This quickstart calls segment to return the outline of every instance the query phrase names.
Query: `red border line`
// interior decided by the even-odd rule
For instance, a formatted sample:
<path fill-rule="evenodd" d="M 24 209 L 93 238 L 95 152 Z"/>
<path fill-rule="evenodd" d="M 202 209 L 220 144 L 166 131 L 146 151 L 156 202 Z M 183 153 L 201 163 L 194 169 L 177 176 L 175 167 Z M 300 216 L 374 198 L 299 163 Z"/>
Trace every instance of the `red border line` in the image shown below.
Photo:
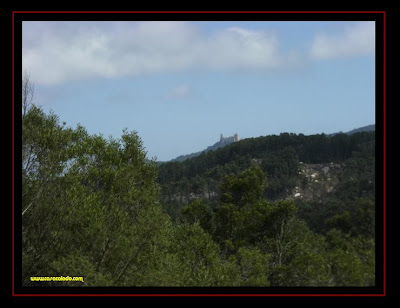
<path fill-rule="evenodd" d="M 36 297 L 40 296 L 63 297 L 73 296 L 78 297 L 86 296 L 93 297 L 111 297 L 120 296 L 125 297 L 129 296 L 146 297 L 156 296 L 157 297 L 170 297 L 177 296 L 188 297 L 192 296 L 205 297 L 264 297 L 268 296 L 277 297 L 281 296 L 296 297 L 305 297 L 309 296 L 324 297 L 342 296 L 343 297 L 379 297 L 386 296 L 386 11 L 105 11 L 12 11 L 12 296 L 17 297 Z M 15 59 L 14 55 L 15 51 L 15 24 L 15 14 L 24 14 L 26 13 L 50 13 L 54 14 L 63 13 L 67 14 L 70 13 L 123 13 L 127 14 L 138 13 L 155 13 L 159 14 L 170 13 L 222 13 L 226 14 L 235 13 L 259 13 L 263 14 L 278 13 L 286 13 L 291 14 L 298 13 L 302 14 L 325 13 L 341 13 L 345 14 L 350 13 L 366 13 L 383 14 L 383 125 L 383 214 L 383 223 L 384 227 L 383 234 L 383 290 L 383 294 L 286 294 L 15 294 L 15 278 L 14 274 L 15 264 L 14 257 L 15 259 L 14 208 L 14 184 L 15 180 L 14 169 L 15 164 L 14 159 L 15 152 L 14 149 L 14 129 L 15 125 L 14 120 L 15 86 L 15 76 L 14 67 Z"/>
<path fill-rule="evenodd" d="M 54 297 L 66 297 L 70 296 L 81 297 L 85 296 L 96 297 L 115 297 L 120 296 L 127 297 L 131 296 L 146 297 L 154 297 L 152 296 L 161 297 L 173 297 L 177 296 L 190 297 L 269 297 L 267 296 L 276 297 L 282 297 L 286 296 L 291 297 L 306 297 L 310 296 L 321 297 L 333 297 L 337 296 L 348 297 L 367 297 L 386 296 L 383 294 L 240 294 L 234 293 L 236 294 L 16 294 L 16 296 L 27 297 L 53 296 Z"/>
<path fill-rule="evenodd" d="M 386 12 L 384 12 L 383 17 L 383 224 L 384 228 L 383 233 L 383 284 L 384 293 L 386 296 Z"/>
<path fill-rule="evenodd" d="M 257 13 L 263 14 L 276 13 L 301 14 L 326 13 L 334 13 L 332 14 L 342 13 L 346 14 L 351 13 L 363 13 L 361 14 L 370 13 L 385 13 L 385 11 L 15 11 L 12 13 L 64 13 L 68 14 L 69 13 L 91 13 L 95 14 L 100 13 L 104 14 L 105 13 L 118 13 L 116 14 L 124 13 L 128 14 L 137 13 L 154 13 L 159 14 L 182 13 L 209 13 L 213 14 L 215 13 L 232 14 L 238 13 L 236 14 L 248 13 L 252 14 Z"/>
<path fill-rule="evenodd" d="M 14 11 L 12 14 L 12 295 L 15 296 L 14 283 L 15 285 L 14 276 L 14 261 L 15 257 L 14 252 L 14 228 L 15 230 L 14 223 L 14 184 L 15 180 L 14 173 L 14 154 L 15 156 L 14 147 L 14 99 L 15 101 L 14 92 L 14 78 L 15 80 L 14 71 L 14 61 L 15 63 L 14 54 L 15 53 L 14 46 Z"/>

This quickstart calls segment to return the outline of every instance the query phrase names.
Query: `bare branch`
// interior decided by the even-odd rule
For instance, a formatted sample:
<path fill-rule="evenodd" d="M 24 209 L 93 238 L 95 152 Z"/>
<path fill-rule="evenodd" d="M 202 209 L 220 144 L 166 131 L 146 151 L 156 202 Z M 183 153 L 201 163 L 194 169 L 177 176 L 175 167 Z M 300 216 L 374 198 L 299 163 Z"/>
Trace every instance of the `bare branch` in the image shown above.
<path fill-rule="evenodd" d="M 23 76 L 22 85 L 22 116 L 24 117 L 29 109 L 31 107 L 34 95 L 34 85 L 31 83 L 30 78 L 30 74 L 25 71 Z"/>

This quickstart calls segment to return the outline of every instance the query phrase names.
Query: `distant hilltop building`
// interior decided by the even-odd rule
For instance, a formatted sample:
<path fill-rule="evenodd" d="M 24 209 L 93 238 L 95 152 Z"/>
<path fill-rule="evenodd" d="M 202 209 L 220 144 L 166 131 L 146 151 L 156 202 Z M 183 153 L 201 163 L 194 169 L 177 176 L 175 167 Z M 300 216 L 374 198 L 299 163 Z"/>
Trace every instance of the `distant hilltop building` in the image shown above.
<path fill-rule="evenodd" d="M 220 142 L 223 143 L 230 143 L 239 141 L 240 139 L 239 135 L 236 133 L 235 132 L 234 136 L 226 137 L 225 138 L 221 132 L 220 138 Z"/>
<path fill-rule="evenodd" d="M 236 142 L 240 140 L 240 138 L 236 132 L 234 136 L 228 137 L 224 137 L 222 133 L 220 136 L 220 141 L 211 146 L 208 146 L 205 150 L 194 153 L 193 153 L 186 155 L 182 155 L 170 161 L 183 161 L 187 159 L 201 155 L 201 153 L 205 153 L 212 150 L 213 151 L 226 146 L 232 143 Z"/>

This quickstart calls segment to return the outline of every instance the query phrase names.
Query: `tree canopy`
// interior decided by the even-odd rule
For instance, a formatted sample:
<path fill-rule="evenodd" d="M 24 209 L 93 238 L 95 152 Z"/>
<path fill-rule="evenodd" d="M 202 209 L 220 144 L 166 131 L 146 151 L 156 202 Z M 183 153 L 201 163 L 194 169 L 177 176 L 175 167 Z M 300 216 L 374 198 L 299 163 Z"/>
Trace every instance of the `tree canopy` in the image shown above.
<path fill-rule="evenodd" d="M 25 287 L 39 284 L 29 279 L 34 276 L 84 276 L 84 282 L 40 282 L 41 285 L 94 286 L 374 286 L 375 254 L 375 211 L 373 174 L 374 136 L 370 133 L 360 133 L 349 136 L 341 134 L 331 137 L 320 135 L 309 136 L 288 134 L 244 140 L 185 161 L 162 164 L 147 160 L 142 141 L 136 132 L 124 130 L 120 139 L 106 138 L 100 135 L 90 135 L 80 124 L 75 128 L 68 127 L 53 113 L 46 114 L 41 108 L 32 105 L 23 112 L 22 121 L 22 276 Z M 299 162 L 322 162 L 330 161 L 346 163 L 337 191 L 319 202 L 290 200 L 281 197 L 297 183 Z"/>

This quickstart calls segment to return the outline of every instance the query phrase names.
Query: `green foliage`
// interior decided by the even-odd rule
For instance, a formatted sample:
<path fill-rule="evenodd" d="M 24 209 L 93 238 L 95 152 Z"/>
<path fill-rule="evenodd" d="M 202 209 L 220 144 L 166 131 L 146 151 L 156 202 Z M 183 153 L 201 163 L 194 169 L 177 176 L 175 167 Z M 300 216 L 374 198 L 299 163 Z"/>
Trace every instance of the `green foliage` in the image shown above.
<path fill-rule="evenodd" d="M 269 255 L 261 253 L 258 248 L 247 248 L 241 247 L 238 251 L 237 255 L 241 278 L 242 281 L 241 286 L 268 286 L 269 284 L 268 278 L 269 264 Z"/>
<path fill-rule="evenodd" d="M 366 237 L 375 238 L 375 202 L 372 200 L 363 198 L 359 198 L 351 202 L 344 202 L 334 198 L 321 202 L 315 202 L 299 203 L 299 217 L 307 222 L 307 223 L 312 230 L 316 232 L 325 234 L 330 230 L 335 228 L 353 236 L 361 235 Z"/>
<path fill-rule="evenodd" d="M 270 200 L 285 199 L 295 186 L 306 186 L 305 178 L 301 178 L 298 173 L 299 162 L 308 164 L 327 163 L 333 162 L 343 164 L 345 172 L 340 176 L 336 197 L 346 202 L 350 202 L 359 197 L 373 199 L 375 194 L 374 171 L 375 155 L 374 157 L 375 132 L 361 132 L 352 135 L 340 134 L 329 136 L 323 134 L 309 136 L 284 133 L 276 135 L 245 139 L 215 151 L 211 151 L 181 162 L 167 162 L 159 165 L 159 180 L 162 190 L 161 198 L 162 204 L 176 203 L 178 207 L 191 201 L 191 192 L 199 198 L 205 198 L 216 206 L 221 196 L 220 187 L 227 177 L 237 176 L 242 172 L 255 164 L 259 165 L 268 178 L 268 185 L 265 191 L 265 197 Z M 176 214 L 173 208 L 166 205 L 165 209 L 172 217 Z"/>
<path fill-rule="evenodd" d="M 333 229 L 328 233 L 326 238 L 327 246 L 327 262 L 331 278 L 331 283 L 336 286 L 371 286 L 375 285 L 375 272 L 374 245 L 372 240 L 365 239 L 361 237 L 351 239 L 349 235 L 343 234 L 340 230 Z"/>
<path fill-rule="evenodd" d="M 356 204 L 356 208 L 355 212 L 352 217 L 352 222 L 353 220 L 351 232 L 354 235 L 360 235 L 368 238 L 375 239 L 375 202 L 371 200 L 365 199 L 359 199 Z"/>
<path fill-rule="evenodd" d="M 198 223 L 190 225 L 188 224 L 179 224 L 174 230 L 173 239 L 174 243 L 171 247 L 170 253 L 175 255 L 179 264 L 179 277 L 180 285 L 197 286 L 208 286 L 229 285 L 235 272 L 232 272 L 232 266 L 221 261 L 219 253 L 219 247 L 208 234 L 204 232 Z"/>
<path fill-rule="evenodd" d="M 350 211 L 346 210 L 339 214 L 334 215 L 334 216 L 326 220 L 326 225 L 328 225 L 330 229 L 336 229 L 340 230 L 345 233 L 354 236 L 358 236 L 360 235 L 365 237 L 374 238 L 375 236 L 375 206 L 373 200 L 359 199 L 355 203 Z"/>
<path fill-rule="evenodd" d="M 261 166 L 262 170 L 268 175 L 269 182 L 268 183 L 268 188 L 265 195 L 271 199 L 277 199 L 287 193 L 288 188 L 290 191 L 296 184 L 296 178 L 298 174 L 298 169 L 299 163 L 298 158 L 296 152 L 293 147 L 287 147 L 282 150 L 276 153 L 269 153 L 264 156 Z"/>
<path fill-rule="evenodd" d="M 238 177 L 230 176 L 226 177 L 221 185 L 221 203 L 230 203 L 234 204 L 238 206 L 243 206 L 247 204 L 250 204 L 262 198 L 266 185 L 266 179 L 265 175 L 259 167 L 253 166 L 240 173 Z"/>
<path fill-rule="evenodd" d="M 336 228 L 346 233 L 349 233 L 352 227 L 350 211 L 345 211 L 340 214 L 337 214 L 332 217 L 327 219 L 326 222 L 330 229 Z"/>
<path fill-rule="evenodd" d="M 167 218 L 162 212 L 158 201 L 159 191 L 156 181 L 157 169 L 154 163 L 147 163 L 140 139 L 135 133 L 124 132 L 121 140 L 106 140 L 100 136 L 90 136 L 79 126 L 75 130 L 58 125 L 58 118 L 51 114 L 47 116 L 38 107 L 32 107 L 23 119 L 23 218 L 22 243 L 24 259 L 23 270 L 24 283 L 29 284 L 29 277 L 64 271 L 63 276 L 86 269 L 95 280 L 88 281 L 86 285 L 126 285 L 138 283 L 136 276 L 143 270 L 142 263 L 151 246 L 152 241 L 159 233 Z M 82 260 L 82 267 L 72 260 Z M 80 276 L 86 276 L 86 270 Z"/>
<path fill-rule="evenodd" d="M 213 213 L 212 209 L 199 199 L 196 199 L 182 209 L 182 215 L 184 219 L 188 222 L 192 224 L 198 222 L 203 229 L 204 230 L 211 233 L 213 226 L 212 222 L 213 218 Z"/>
<path fill-rule="evenodd" d="M 60 125 L 56 114 L 45 114 L 39 107 L 33 106 L 23 115 L 22 174 L 22 264 L 23 285 L 77 286 L 370 286 L 375 284 L 375 234 L 374 169 L 374 135 L 369 133 L 360 133 L 349 136 L 340 134 L 330 137 L 323 135 L 310 136 L 287 134 L 243 140 L 221 149 L 181 162 L 168 163 L 157 166 L 156 162 L 147 160 L 142 142 L 136 132 L 123 131 L 122 137 L 117 140 L 96 135 L 89 135 L 83 127 L 70 128 Z M 341 173 L 337 191 L 317 201 L 295 202 L 281 199 L 298 181 L 299 160 L 307 162 L 342 161 L 346 166 Z M 30 276 L 84 276 L 84 282 L 30 282 Z"/>
<path fill-rule="evenodd" d="M 269 278 L 273 285 L 284 286 L 325 286 L 329 285 L 329 274 L 326 265 L 324 238 L 316 234 L 309 230 L 305 223 L 300 220 L 293 218 L 285 231 L 286 233 L 280 242 L 281 248 L 277 247 L 273 265 Z M 282 251 L 281 261 L 279 264 L 279 259 L 280 251 Z M 271 243 L 277 243 L 275 240 Z"/>
<path fill-rule="evenodd" d="M 241 242 L 242 233 L 242 228 L 244 216 L 240 213 L 242 212 L 236 205 L 230 204 L 223 204 L 216 210 L 215 217 L 215 221 L 216 227 L 215 231 L 214 236 L 216 240 L 221 246 L 223 254 L 229 254 L 235 251 L 236 245 L 238 241 Z"/>
<path fill-rule="evenodd" d="M 111 276 L 96 270 L 96 264 L 88 257 L 84 255 L 80 254 L 74 254 L 70 253 L 65 257 L 61 257 L 53 261 L 49 265 L 49 270 L 45 275 L 54 277 L 61 276 L 67 276 L 84 277 L 84 282 L 49 282 L 48 285 L 53 286 L 108 286 L 112 285 L 112 278 Z"/>

